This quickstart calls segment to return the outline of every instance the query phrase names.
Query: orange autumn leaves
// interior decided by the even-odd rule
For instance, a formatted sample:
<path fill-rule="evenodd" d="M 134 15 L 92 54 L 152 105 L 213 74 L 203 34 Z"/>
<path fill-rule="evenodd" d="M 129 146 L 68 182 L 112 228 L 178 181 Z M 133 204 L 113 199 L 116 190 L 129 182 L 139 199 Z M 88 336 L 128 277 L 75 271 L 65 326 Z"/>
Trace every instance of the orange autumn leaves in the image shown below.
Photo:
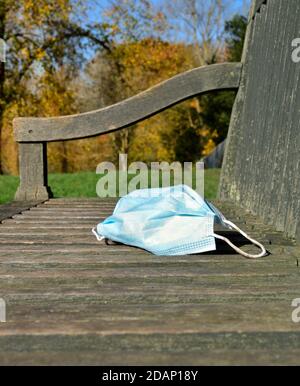
<path fill-rule="evenodd" d="M 18 156 L 12 130 L 12 119 L 16 116 L 53 116 L 77 113 L 106 106 L 136 94 L 156 84 L 197 65 L 196 48 L 192 43 L 169 41 L 163 33 L 168 27 L 165 15 L 152 9 L 150 0 L 111 0 L 113 5 L 97 28 L 94 24 L 90 30 L 84 31 L 76 24 L 83 13 L 84 3 L 80 0 L 23 0 L 16 2 L 8 0 L 11 4 L 10 11 L 6 15 L 7 26 L 13 25 L 10 41 L 11 50 L 6 68 L 4 94 L 0 96 L 4 107 L 1 114 L 2 128 L 0 149 L 3 171 L 7 173 L 18 174 Z M 154 161 L 195 160 L 208 153 L 218 141 L 218 127 L 211 127 L 200 120 L 203 107 L 200 98 L 193 98 L 125 130 L 96 138 L 62 143 L 53 143 L 48 146 L 49 164 L 50 171 L 69 172 L 81 170 L 95 170 L 96 164 L 104 160 L 116 160 L 119 152 L 128 152 L 129 161 L 141 160 L 148 162 Z M 109 50 L 100 45 L 93 51 L 89 52 L 90 58 L 86 64 L 81 66 L 80 41 L 76 40 L 82 32 L 85 37 L 92 35 L 105 40 Z M 92 74 L 87 73 L 92 68 Z"/>

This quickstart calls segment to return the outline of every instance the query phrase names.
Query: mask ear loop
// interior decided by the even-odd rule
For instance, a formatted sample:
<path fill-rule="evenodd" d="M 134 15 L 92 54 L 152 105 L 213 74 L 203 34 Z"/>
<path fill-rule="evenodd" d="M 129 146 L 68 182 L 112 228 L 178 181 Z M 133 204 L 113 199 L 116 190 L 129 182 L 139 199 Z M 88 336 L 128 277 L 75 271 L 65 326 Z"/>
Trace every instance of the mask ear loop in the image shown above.
<path fill-rule="evenodd" d="M 241 234 L 255 245 L 259 247 L 262 251 L 260 254 L 255 255 L 249 254 L 245 252 L 232 243 L 229 239 L 223 236 L 213 233 L 213 236 L 218 239 L 220 239 L 224 241 L 228 244 L 238 253 L 242 255 L 247 258 L 254 259 L 256 259 L 267 255 L 267 254 L 266 250 L 262 244 L 255 240 L 251 238 L 243 231 L 233 223 L 229 220 L 223 219 L 223 222 L 227 224 L 232 228 L 239 232 Z"/>
<path fill-rule="evenodd" d="M 105 237 L 98 234 L 97 230 L 95 229 L 97 228 L 92 228 L 92 232 L 96 237 L 98 241 L 102 241 Z"/>

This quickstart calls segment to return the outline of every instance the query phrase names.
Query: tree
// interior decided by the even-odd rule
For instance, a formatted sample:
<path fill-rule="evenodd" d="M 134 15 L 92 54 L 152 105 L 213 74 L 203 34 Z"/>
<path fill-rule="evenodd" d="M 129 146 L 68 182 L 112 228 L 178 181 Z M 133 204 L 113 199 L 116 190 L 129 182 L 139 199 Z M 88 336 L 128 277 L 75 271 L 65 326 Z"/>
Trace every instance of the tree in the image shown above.
<path fill-rule="evenodd" d="M 123 99 L 127 98 L 179 73 L 192 67 L 191 51 L 183 44 L 170 43 L 157 38 L 146 38 L 138 41 L 115 44 L 110 52 L 100 54 L 87 66 L 84 78 L 86 85 L 80 93 L 91 102 L 83 106 L 85 110 L 97 107 L 109 105 Z M 113 153 L 113 158 L 116 162 L 119 153 L 123 152 L 129 154 L 129 161 L 142 160 L 149 162 L 162 158 L 168 161 L 172 159 L 173 150 L 169 147 L 164 147 L 162 136 L 171 130 L 169 114 L 173 114 L 176 119 L 180 119 L 180 114 L 175 113 L 176 107 L 147 120 L 115 133 L 111 136 Z M 184 115 L 189 111 L 185 109 Z M 121 67 L 123 72 L 118 72 Z"/>
<path fill-rule="evenodd" d="M 203 155 L 207 155 L 212 151 L 214 147 L 225 139 L 227 135 L 231 112 L 235 97 L 236 92 L 232 91 L 220 91 L 222 92 L 213 93 L 201 96 L 199 99 L 200 107 L 201 105 L 200 117 L 202 121 L 202 125 L 205 130 L 206 127 L 206 144 L 204 144 Z M 226 53 L 225 58 L 229 61 L 239 62 L 241 59 L 247 25 L 247 19 L 241 15 L 235 15 L 233 18 L 225 23 L 226 41 Z"/>
<path fill-rule="evenodd" d="M 38 101 L 37 108 L 37 115 L 42 116 L 59 116 L 65 114 L 71 114 L 76 113 L 74 93 L 69 85 L 71 81 L 69 72 L 62 67 L 61 68 L 52 72 L 45 72 L 41 77 L 37 86 L 36 97 Z M 50 169 L 58 170 L 62 172 L 68 172 L 68 149 L 67 142 L 57 142 L 53 143 L 50 143 L 48 149 L 48 158 Z"/>
<path fill-rule="evenodd" d="M 177 39 L 182 39 L 187 43 L 193 45 L 195 52 L 195 65 L 198 66 L 211 64 L 217 62 L 222 53 L 224 38 L 224 23 L 226 16 L 229 11 L 233 0 L 165 0 L 168 17 L 173 21 L 173 30 L 178 32 Z"/>
<path fill-rule="evenodd" d="M 87 25 L 79 15 L 82 15 L 82 6 L 80 0 L 21 0 L 17 1 L 11 0 L 0 0 L 0 37 L 6 41 L 9 48 L 6 55 L 7 61 L 1 64 L 0 71 L 0 172 L 9 171 L 1 161 L 4 157 L 1 141 L 5 136 L 6 142 L 12 143 L 12 135 L 11 124 L 3 118 L 12 116 L 12 112 L 17 115 L 24 114 L 28 110 L 32 114 L 34 108 L 28 104 L 34 97 L 39 75 L 45 73 L 54 74 L 57 69 L 63 66 L 70 71 L 74 71 L 81 65 L 86 45 L 95 45 L 103 50 L 109 50 L 109 41 L 105 24 Z"/>
<path fill-rule="evenodd" d="M 155 18 L 155 12 L 150 12 L 148 8 L 139 8 L 140 2 L 124 1 L 126 2 L 114 2 L 115 7 L 120 3 L 120 8 L 114 8 L 108 25 L 115 25 L 114 40 L 110 51 L 98 54 L 86 67 L 82 80 L 85 84 L 79 94 L 84 98 L 79 102 L 84 107 L 84 111 L 106 106 L 131 96 L 179 73 L 195 66 L 194 57 L 194 44 L 172 43 L 157 37 L 147 37 L 139 29 L 143 27 L 133 5 L 138 5 L 139 12 L 147 10 L 148 22 Z M 150 162 L 158 159 L 168 161 L 193 161 L 210 152 L 214 146 L 226 137 L 235 92 L 223 92 L 199 97 L 182 103 L 132 127 L 110 134 L 112 152 L 111 157 L 116 162 L 120 152 L 128 153 L 129 161 L 140 160 Z M 237 38 L 243 39 L 239 29 L 236 34 L 234 24 L 229 24 L 225 32 L 223 27 L 222 36 L 227 37 L 228 48 L 222 47 L 223 57 L 210 58 L 211 61 L 230 58 L 232 52 L 243 45 Z M 151 30 L 155 31 L 154 25 L 147 33 Z M 130 8 L 126 14 L 126 7 Z M 122 36 L 123 27 L 125 31 Z"/>
<path fill-rule="evenodd" d="M 247 25 L 247 18 L 242 15 L 235 15 L 233 18 L 225 23 L 225 31 L 227 35 L 226 41 L 227 47 L 227 56 L 228 60 L 234 62 L 238 62 L 241 60 L 245 37 Z"/>
<path fill-rule="evenodd" d="M 112 0 L 110 9 L 106 13 L 106 22 L 112 26 L 111 35 L 114 41 L 114 48 L 109 55 L 109 60 L 114 70 L 114 85 L 112 89 L 119 99 L 125 99 L 149 87 L 154 83 L 159 82 L 160 73 L 163 73 L 162 62 L 158 65 L 154 63 L 159 55 L 159 51 L 162 47 L 159 43 L 161 35 L 167 27 L 165 16 L 162 12 L 156 10 L 152 2 L 148 0 Z M 134 137 L 137 124 L 131 127 L 112 134 L 113 153 L 115 157 L 120 153 L 124 153 L 128 154 Z M 152 76 L 152 80 L 150 83 L 146 74 L 150 72 Z M 140 55 L 144 55 L 142 59 Z"/>
<path fill-rule="evenodd" d="M 154 2 L 149 0 L 111 0 L 109 8 L 104 13 L 104 20 L 109 27 L 108 32 L 115 43 L 137 42 L 147 38 L 157 39 L 163 35 L 169 27 L 164 13 L 155 7 Z"/>

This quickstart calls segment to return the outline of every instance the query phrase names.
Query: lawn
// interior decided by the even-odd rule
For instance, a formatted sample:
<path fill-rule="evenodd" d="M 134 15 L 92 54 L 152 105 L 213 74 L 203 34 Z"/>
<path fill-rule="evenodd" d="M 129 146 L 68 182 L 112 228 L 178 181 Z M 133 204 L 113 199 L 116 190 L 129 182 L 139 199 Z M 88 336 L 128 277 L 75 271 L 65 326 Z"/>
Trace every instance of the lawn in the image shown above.
<path fill-rule="evenodd" d="M 49 185 L 50 185 L 55 197 L 96 197 L 96 184 L 100 177 L 100 176 L 92 172 L 80 172 L 78 173 L 61 173 L 49 174 Z M 19 178 L 14 176 L 0 175 L 0 204 L 12 201 L 19 182 Z M 216 197 L 220 174 L 220 169 L 209 169 L 205 171 L 205 197 L 208 199 L 213 199 Z"/>

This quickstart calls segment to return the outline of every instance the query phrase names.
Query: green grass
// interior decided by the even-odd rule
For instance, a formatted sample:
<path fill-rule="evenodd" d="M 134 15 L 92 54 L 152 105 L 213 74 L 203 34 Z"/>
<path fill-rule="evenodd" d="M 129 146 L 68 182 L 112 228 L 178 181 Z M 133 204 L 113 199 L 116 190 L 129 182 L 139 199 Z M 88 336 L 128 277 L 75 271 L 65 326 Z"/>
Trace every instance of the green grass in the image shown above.
<path fill-rule="evenodd" d="M 96 184 L 100 177 L 93 172 L 80 172 L 76 173 L 61 173 L 49 174 L 49 185 L 50 185 L 55 197 L 96 197 Z M 19 178 L 14 176 L 0 175 L 0 204 L 12 201 L 19 182 Z M 205 197 L 208 199 L 212 199 L 216 198 L 220 174 L 220 169 L 210 169 L 205 171 Z"/>
<path fill-rule="evenodd" d="M 0 175 L 0 204 L 12 201 L 13 198 L 16 190 L 19 183 L 19 178 L 14 176 Z"/>

